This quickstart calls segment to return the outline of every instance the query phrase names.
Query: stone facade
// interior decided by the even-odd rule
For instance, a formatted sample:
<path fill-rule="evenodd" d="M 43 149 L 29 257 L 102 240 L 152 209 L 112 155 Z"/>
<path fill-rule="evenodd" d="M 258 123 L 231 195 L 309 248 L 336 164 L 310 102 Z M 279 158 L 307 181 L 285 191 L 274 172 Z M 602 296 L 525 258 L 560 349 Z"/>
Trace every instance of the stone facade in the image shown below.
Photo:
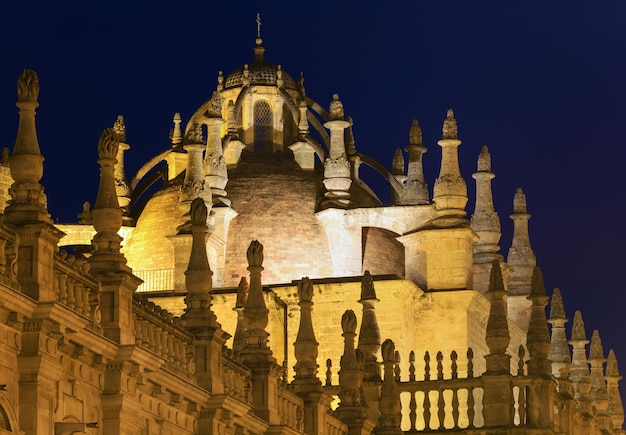
<path fill-rule="evenodd" d="M 6 205 L 0 229 L 0 434 L 329 434 L 334 435 L 462 432 L 469 434 L 622 434 L 624 412 L 617 383 L 621 380 L 614 352 L 605 353 L 597 330 L 589 342 L 580 311 L 575 314 L 569 348 L 564 326 L 568 322 L 560 292 L 555 291 L 548 320 L 544 312 L 548 300 L 530 243 L 525 196 L 519 190 L 514 199 L 515 236 L 506 263 L 499 251 L 500 225 L 491 194 L 491 156 L 485 147 L 478 159 L 476 211 L 466 219 L 467 185 L 459 170 L 459 127 L 451 109 L 445 118 L 441 140 L 442 166 L 430 200 L 423 175 L 421 130 L 416 120 L 409 131 L 408 168 L 400 151 L 394 156 L 392 172 L 355 149 L 351 120 L 336 94 L 327 110 L 306 95 L 302 81 L 264 60 L 262 41 L 258 37 L 253 61 L 218 79 L 215 92 L 184 125 L 179 114 L 175 114 L 171 149 L 149 160 L 129 183 L 124 172 L 123 155 L 130 150 L 122 117 L 99 140 L 100 187 L 93 209 L 85 203 L 78 224 L 52 225 L 41 180 L 44 164 L 34 124 L 39 86 L 36 74 L 27 70 L 18 81 L 19 128 L 15 148 L 0 166 L 0 202 Z M 390 182 L 393 205 L 384 205 L 358 174 L 362 164 L 371 166 Z M 159 177 L 164 185 L 143 203 L 141 193 Z"/>

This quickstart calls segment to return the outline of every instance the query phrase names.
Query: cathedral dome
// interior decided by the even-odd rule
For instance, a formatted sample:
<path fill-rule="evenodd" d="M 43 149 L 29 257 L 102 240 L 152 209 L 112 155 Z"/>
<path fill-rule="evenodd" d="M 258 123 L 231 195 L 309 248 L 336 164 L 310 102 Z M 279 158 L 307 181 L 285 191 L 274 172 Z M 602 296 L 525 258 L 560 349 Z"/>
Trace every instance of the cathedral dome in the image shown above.
<path fill-rule="evenodd" d="M 225 84 L 226 89 L 239 87 L 243 86 L 245 76 L 247 74 L 250 81 L 250 85 L 273 86 L 277 85 L 277 79 L 280 73 L 283 81 L 283 87 L 287 89 L 297 90 L 297 83 L 289 74 L 281 69 L 281 67 L 265 61 L 263 55 L 265 50 L 261 45 L 260 37 L 257 41 L 257 45 L 254 49 L 255 53 L 255 58 L 253 62 L 241 66 L 237 68 L 226 77 Z"/>

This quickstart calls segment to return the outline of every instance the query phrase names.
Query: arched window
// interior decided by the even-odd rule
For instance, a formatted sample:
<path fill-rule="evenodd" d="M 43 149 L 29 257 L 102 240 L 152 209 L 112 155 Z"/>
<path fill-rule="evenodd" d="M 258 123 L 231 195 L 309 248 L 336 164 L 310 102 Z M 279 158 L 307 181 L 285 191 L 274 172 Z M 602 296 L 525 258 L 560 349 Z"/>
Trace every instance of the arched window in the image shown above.
<path fill-rule="evenodd" d="M 269 103 L 265 101 L 257 101 L 254 106 L 254 146 L 255 150 L 271 150 L 273 142 L 273 114 Z"/>

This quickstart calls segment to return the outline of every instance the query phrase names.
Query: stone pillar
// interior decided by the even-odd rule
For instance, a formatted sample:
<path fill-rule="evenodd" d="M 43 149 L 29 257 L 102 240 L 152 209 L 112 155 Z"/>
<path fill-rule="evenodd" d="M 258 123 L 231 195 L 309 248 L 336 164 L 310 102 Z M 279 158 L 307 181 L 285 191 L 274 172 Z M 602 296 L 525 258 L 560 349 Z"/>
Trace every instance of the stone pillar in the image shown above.
<path fill-rule="evenodd" d="M 294 153 L 294 158 L 302 170 L 311 171 L 315 169 L 315 150 L 306 139 L 309 134 L 309 124 L 307 118 L 307 106 L 304 100 L 300 102 L 299 107 L 298 140 L 288 148 Z"/>
<path fill-rule="evenodd" d="M 330 120 L 324 124 L 324 127 L 330 130 L 330 145 L 329 156 L 324 163 L 324 185 L 326 190 L 324 203 L 331 207 L 337 207 L 346 208 L 350 203 L 350 196 L 349 189 L 352 182 L 351 178 L 350 163 L 347 159 L 344 140 L 344 131 L 350 124 L 344 120 L 343 106 L 339 99 L 338 95 L 334 93 L 330 108 Z"/>
<path fill-rule="evenodd" d="M 501 237 L 501 227 L 498 215 L 494 209 L 491 181 L 495 176 L 491 171 L 491 157 L 487 147 L 484 145 L 478 159 L 478 170 L 472 176 L 476 181 L 476 200 L 474 213 L 471 218 L 470 228 L 478 235 L 479 239 L 474 245 L 473 254 L 474 288 L 484 294 L 488 289 L 491 264 L 495 259 L 501 263 L 501 270 L 504 265 L 502 255 L 497 252 L 501 249 L 498 243 Z M 503 274 L 506 282 L 506 273 Z"/>
<path fill-rule="evenodd" d="M 622 429 L 624 421 L 624 410 L 618 385 L 622 377 L 619 372 L 617 361 L 614 351 L 611 349 L 608 355 L 606 374 L 607 385 L 608 403 L 607 411 L 610 416 L 613 430 L 617 433 L 623 433 Z"/>
<path fill-rule="evenodd" d="M 604 374 L 604 363 L 607 361 L 604 355 L 603 347 L 601 341 L 600 335 L 598 330 L 594 330 L 592 334 L 589 356 L 591 388 L 590 395 L 594 412 L 594 420 L 593 424 L 595 433 L 607 433 L 610 429 L 610 419 L 607 413 L 608 403 L 608 397 L 607 386 Z"/>
<path fill-rule="evenodd" d="M 536 259 L 529 240 L 528 223 L 531 215 L 527 213 L 526 197 L 522 189 L 517 188 L 514 198 L 514 213 L 510 216 L 514 224 L 514 231 L 511 246 L 508 253 L 507 262 L 510 268 L 510 273 L 508 277 L 508 293 L 509 317 L 523 330 L 527 330 L 530 314 L 530 301 L 526 298 L 530 293 L 533 271 L 536 264 Z"/>
<path fill-rule="evenodd" d="M 248 297 L 244 310 L 244 316 L 246 328 L 246 345 L 240 352 L 245 364 L 252 371 L 252 402 L 257 416 L 271 424 L 280 424 L 281 418 L 278 412 L 278 388 L 282 367 L 277 364 L 267 343 L 269 335 L 266 330 L 268 323 L 268 315 L 269 311 L 266 306 L 263 294 L 261 279 L 263 256 L 263 246 L 255 239 L 250 245 L 247 251 L 250 275 L 250 283 Z"/>
<path fill-rule="evenodd" d="M 339 381 L 340 389 L 339 395 L 340 403 L 334 414 L 344 423 L 348 426 L 348 435 L 362 435 L 369 434 L 374 426 L 374 422 L 367 418 L 367 406 L 364 402 L 362 395 L 363 374 L 359 366 L 359 359 L 363 359 L 360 351 L 355 351 L 355 342 L 357 321 L 356 316 L 352 310 L 347 310 L 342 317 L 341 322 L 344 340 L 344 351 L 340 361 Z"/>
<path fill-rule="evenodd" d="M 242 151 L 245 149 L 245 144 L 240 140 L 237 128 L 237 121 L 235 113 L 235 107 L 234 103 L 231 99 L 228 103 L 227 111 L 228 115 L 227 120 L 227 132 L 229 139 L 227 144 L 223 152 L 227 168 L 236 167 L 240 160 Z"/>
<path fill-rule="evenodd" d="M 226 197 L 226 193 L 225 188 L 228 182 L 228 178 L 226 162 L 223 156 L 221 128 L 226 121 L 221 117 L 221 96 L 215 91 L 210 102 L 208 111 L 209 117 L 203 120 L 203 123 L 207 125 L 207 140 L 204 164 L 204 178 L 210 187 L 214 204 L 230 205 L 230 201 Z"/>
<path fill-rule="evenodd" d="M 11 199 L 4 212 L 6 224 L 19 235 L 18 262 L 18 280 L 21 286 L 21 291 L 33 299 L 40 301 L 55 301 L 56 297 L 53 288 L 53 264 L 58 242 L 65 234 L 52 225 L 52 220 L 47 211 L 46 197 L 42 186 L 39 182 L 43 175 L 43 157 L 40 152 L 35 123 L 35 110 L 38 106 L 39 81 L 36 73 L 31 70 L 24 70 L 17 82 L 18 93 L 19 123 L 15 145 L 9 161 L 11 176 L 14 181 L 9 190 Z"/>
<path fill-rule="evenodd" d="M 466 227 L 470 224 L 465 217 L 466 213 L 465 208 L 468 200 L 466 183 L 461 175 L 458 160 L 458 146 L 462 143 L 458 138 L 458 130 L 453 111 L 449 109 L 443 125 L 443 135 L 438 144 L 442 149 L 442 157 L 439 177 L 435 180 L 433 200 L 436 206 L 437 216 L 432 224 L 438 227 Z"/>
<path fill-rule="evenodd" d="M 369 271 L 365 271 L 361 284 L 361 297 L 358 302 L 363 305 L 363 311 L 361 324 L 358 341 L 358 348 L 363 352 L 365 372 L 365 380 L 370 381 L 381 381 L 379 361 L 381 346 L 381 342 L 380 333 L 376 316 L 375 306 L 379 300 L 376 296 L 373 280 Z"/>
<path fill-rule="evenodd" d="M 119 205 L 123 211 L 123 223 L 127 225 L 131 224 L 132 221 L 129 215 L 130 211 L 131 191 L 130 187 L 126 179 L 124 160 L 124 153 L 131 148 L 126 142 L 126 129 L 123 116 L 119 115 L 113 127 L 120 141 L 116 158 L 117 161 L 114 168 L 115 187 Z"/>
<path fill-rule="evenodd" d="M 486 295 L 490 302 L 490 308 L 486 331 L 486 342 L 490 353 L 485 356 L 486 362 L 486 370 L 483 376 L 484 394 L 483 400 L 485 427 L 510 426 L 513 422 L 513 402 L 510 369 L 510 356 L 506 352 L 510 342 L 510 338 L 506 313 L 506 303 L 503 297 L 506 293 L 498 261 L 493 261 L 489 289 Z"/>
<path fill-rule="evenodd" d="M 409 144 L 405 149 L 409 156 L 405 185 L 402 196 L 400 200 L 400 205 L 418 205 L 429 204 L 429 199 L 428 188 L 424 178 L 422 158 L 428 149 L 422 145 L 422 133 L 417 120 L 413 120 L 409 134 Z"/>
<path fill-rule="evenodd" d="M 377 435 L 399 435 L 405 433 L 400 429 L 401 415 L 401 407 L 400 396 L 396 386 L 394 371 L 394 366 L 396 361 L 395 352 L 395 346 L 392 340 L 386 339 L 382 345 L 382 355 L 384 370 L 384 379 L 381 390 L 379 403 L 380 411 L 380 415 L 377 426 L 374 433 Z"/>
<path fill-rule="evenodd" d="M 589 342 L 586 337 L 586 334 L 581 312 L 576 310 L 574 317 L 571 336 L 569 343 L 572 347 L 572 366 L 570 372 L 570 377 L 573 386 L 575 399 L 578 403 L 577 410 L 584 416 L 583 421 L 588 424 L 591 413 L 591 401 L 589 395 L 591 388 L 591 380 L 586 351 L 586 346 Z M 590 430 L 587 426 L 585 429 Z"/>
<path fill-rule="evenodd" d="M 183 327 L 193 335 L 194 339 L 196 376 L 201 387 L 214 394 L 224 394 L 224 388 L 222 374 L 222 349 L 226 341 L 230 336 L 223 330 L 211 308 L 212 272 L 209 265 L 206 249 L 207 225 L 207 208 L 202 198 L 197 198 L 192 201 L 190 213 L 191 217 L 192 247 L 188 267 L 185 273 L 186 279 L 187 295 L 185 299 L 186 309 L 180 319 Z"/>
<path fill-rule="evenodd" d="M 249 286 L 246 278 L 242 277 L 238 286 L 237 291 L 236 303 L 233 309 L 237 314 L 237 322 L 232 347 L 236 351 L 240 351 L 246 346 L 245 323 L 245 319 L 243 313 L 243 311 L 247 301 L 249 290 Z"/>

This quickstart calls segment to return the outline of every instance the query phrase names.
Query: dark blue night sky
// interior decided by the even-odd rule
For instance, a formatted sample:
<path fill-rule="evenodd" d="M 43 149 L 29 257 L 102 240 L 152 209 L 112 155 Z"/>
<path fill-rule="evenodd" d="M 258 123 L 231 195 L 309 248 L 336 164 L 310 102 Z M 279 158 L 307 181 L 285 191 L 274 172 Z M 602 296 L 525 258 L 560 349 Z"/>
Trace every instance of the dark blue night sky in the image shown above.
<path fill-rule="evenodd" d="M 336 92 L 353 118 L 357 149 L 390 167 L 395 148 L 407 146 L 409 125 L 417 117 L 424 133 L 426 178 L 431 188 L 439 169 L 440 151 L 437 145 L 447 108 L 454 108 L 459 127 L 461 169 L 473 198 L 473 174 L 482 144 L 488 145 L 492 156 L 495 204 L 503 225 L 502 251 L 505 256 L 510 244 L 512 201 L 516 187 L 523 187 L 529 203 L 531 241 L 549 293 L 557 286 L 562 290 L 568 317 L 581 308 L 589 338 L 593 329 L 599 329 L 606 349 L 615 348 L 623 368 L 626 360 L 625 318 L 626 244 L 626 172 L 623 167 L 626 156 L 626 3 L 616 1 L 520 2 L 423 0 L 406 2 L 379 2 L 367 8 L 364 2 L 162 2 L 75 1 L 35 2 L 6 2 L 0 8 L 0 145 L 12 149 L 17 125 L 15 81 L 24 67 L 38 71 L 41 87 L 37 120 L 41 150 L 46 159 L 44 183 L 53 217 L 61 222 L 74 222 L 84 200 L 95 200 L 98 176 L 96 145 L 101 130 L 112 125 L 118 113 L 125 116 L 131 150 L 127 153 L 127 177 L 131 177 L 144 162 L 169 146 L 168 134 L 174 112 L 181 112 L 184 121 L 213 93 L 219 69 L 225 73 L 252 60 L 257 11 L 263 18 L 262 35 L 268 61 L 279 64 L 295 78 L 303 70 L 307 94 L 326 107 Z M 388 190 L 379 179 L 371 182 L 384 198 Z M 467 213 L 474 211 L 471 198 Z"/>

